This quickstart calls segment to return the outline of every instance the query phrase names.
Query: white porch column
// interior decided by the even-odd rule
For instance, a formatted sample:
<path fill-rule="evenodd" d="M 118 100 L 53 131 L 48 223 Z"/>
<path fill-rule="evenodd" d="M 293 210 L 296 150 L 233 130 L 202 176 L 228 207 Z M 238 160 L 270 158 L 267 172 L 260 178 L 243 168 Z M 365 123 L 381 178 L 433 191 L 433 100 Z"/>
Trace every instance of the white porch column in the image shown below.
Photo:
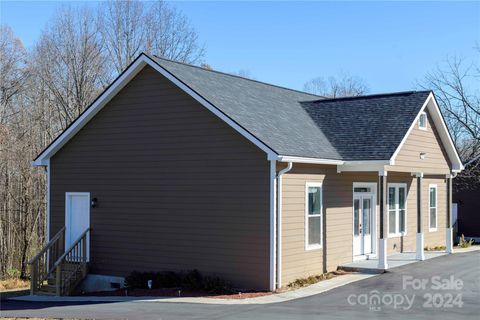
<path fill-rule="evenodd" d="M 379 200 L 380 208 L 379 235 L 378 258 L 378 269 L 388 269 L 387 254 L 387 228 L 388 224 L 387 207 L 387 202 L 386 198 L 387 192 L 387 171 L 379 171 Z"/>
<path fill-rule="evenodd" d="M 416 246 L 416 259 L 421 261 L 425 260 L 424 247 L 424 235 L 422 231 L 422 191 L 423 173 L 419 172 L 421 173 L 416 173 L 417 185 L 417 223 Z"/>
<path fill-rule="evenodd" d="M 446 252 L 448 253 L 452 253 L 453 251 L 453 239 L 452 218 L 452 175 L 447 175 L 446 180 L 447 186 L 447 191 L 446 222 Z"/>

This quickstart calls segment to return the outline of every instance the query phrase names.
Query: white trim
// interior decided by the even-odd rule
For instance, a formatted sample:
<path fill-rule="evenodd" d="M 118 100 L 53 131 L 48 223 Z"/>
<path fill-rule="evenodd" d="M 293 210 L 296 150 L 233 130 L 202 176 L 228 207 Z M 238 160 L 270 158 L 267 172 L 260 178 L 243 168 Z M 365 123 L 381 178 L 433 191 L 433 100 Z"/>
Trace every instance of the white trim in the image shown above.
<path fill-rule="evenodd" d="M 422 107 L 417 115 L 414 120 L 409 129 L 394 153 L 391 158 L 391 160 L 394 164 L 396 157 L 400 151 L 410 134 L 413 129 L 417 124 L 421 113 L 427 108 L 430 112 L 430 115 L 433 122 L 436 125 L 438 133 L 444 146 L 448 156 L 452 164 L 452 171 L 457 172 L 462 171 L 464 167 L 451 137 L 439 108 L 434 97 L 433 93 L 430 93 Z"/>
<path fill-rule="evenodd" d="M 270 163 L 270 290 L 274 291 L 276 287 L 276 240 L 277 236 L 276 225 L 277 221 L 276 210 L 276 198 L 277 200 L 276 191 L 277 184 L 276 179 L 276 161 L 271 160 Z"/>
<path fill-rule="evenodd" d="M 277 288 L 282 288 L 282 226 L 282 191 L 283 185 L 282 187 L 283 181 L 282 176 L 291 170 L 293 166 L 293 162 L 289 162 L 287 167 L 278 172 L 277 177 L 277 237 L 277 249 L 276 247 L 277 253 Z"/>
<path fill-rule="evenodd" d="M 379 205 L 377 201 L 378 182 L 353 182 L 352 189 L 352 226 L 352 261 L 367 259 L 367 255 L 369 259 L 370 258 L 376 257 L 378 252 L 377 247 L 378 243 L 377 242 L 377 215 L 380 211 Z M 356 256 L 353 251 L 354 231 L 354 204 L 355 194 L 362 194 L 362 192 L 355 192 L 355 188 L 360 188 L 363 187 L 367 187 L 371 188 L 372 192 L 365 192 L 364 194 L 373 195 L 373 203 L 372 208 L 375 210 L 372 213 L 371 240 L 372 252 L 371 254 Z"/>
<path fill-rule="evenodd" d="M 429 184 L 428 193 L 428 219 L 429 223 L 428 225 L 429 229 L 429 232 L 434 232 L 438 230 L 438 188 L 437 184 Z M 435 193 L 435 213 L 436 217 L 435 222 L 435 228 L 431 228 L 430 217 L 431 216 L 430 211 L 431 207 L 430 198 L 430 189 L 433 188 L 436 190 Z"/>
<path fill-rule="evenodd" d="M 70 204 L 70 197 L 75 195 L 86 196 L 88 197 L 88 212 L 87 216 L 88 222 L 87 224 L 90 228 L 91 202 L 90 192 L 65 192 L 65 250 L 69 249 L 68 248 L 67 244 L 68 240 L 73 241 L 77 240 L 75 239 L 70 239 L 69 234 L 70 216 L 69 212 Z M 87 238 L 87 262 L 91 261 L 90 260 L 90 237 L 88 233 Z"/>
<path fill-rule="evenodd" d="M 74 121 L 71 126 L 66 129 L 56 140 L 41 153 L 33 163 L 36 166 L 43 166 L 47 165 L 46 160 L 52 156 L 67 142 L 94 116 L 127 84 L 147 65 L 152 67 L 177 86 L 192 97 L 209 110 L 266 153 L 270 160 L 278 155 L 269 147 L 251 134 L 218 109 L 205 99 L 191 89 L 145 54 L 143 52 L 124 72 L 121 76 L 114 81 L 109 88 L 102 93 L 92 105 L 87 108 L 85 112 Z"/>
<path fill-rule="evenodd" d="M 450 253 L 449 254 L 453 253 L 453 228 L 446 228 L 446 253 Z"/>
<path fill-rule="evenodd" d="M 285 162 L 304 163 L 317 164 L 336 165 L 340 165 L 344 163 L 344 161 L 340 160 L 325 159 L 317 158 L 298 157 L 294 156 L 288 156 L 280 155 L 275 157 L 275 160 L 277 160 L 281 162 Z"/>
<path fill-rule="evenodd" d="M 387 253 L 387 249 L 388 245 L 387 242 L 387 238 L 383 238 L 379 240 L 379 245 L 378 264 L 378 268 L 383 270 L 387 270 L 388 268 Z"/>
<path fill-rule="evenodd" d="M 387 203 L 386 201 L 388 215 L 390 218 L 389 196 L 389 187 L 395 188 L 395 196 L 398 201 L 395 205 L 395 211 L 396 233 L 390 233 L 390 226 L 388 223 L 388 228 L 387 232 L 388 234 L 388 238 L 392 238 L 399 237 L 407 235 L 407 225 L 408 227 L 407 219 L 408 215 L 407 210 L 408 199 L 407 190 L 407 183 L 387 183 Z M 405 213 L 404 215 L 405 231 L 401 232 L 400 229 L 400 211 L 399 204 L 400 206 L 399 197 L 399 188 L 404 188 L 405 192 L 405 198 L 404 209 Z"/>
<path fill-rule="evenodd" d="M 421 131 L 422 130 L 426 131 L 428 127 L 428 117 L 426 112 L 424 111 L 420 113 L 418 121 L 418 127 Z M 420 121 L 422 116 L 425 116 L 425 126 L 421 126 L 421 122 Z"/>
<path fill-rule="evenodd" d="M 421 233 L 417 233 L 416 236 L 416 259 L 421 261 L 425 260 L 424 247 L 424 236 L 423 232 Z"/>
<path fill-rule="evenodd" d="M 305 185 L 305 250 L 308 251 L 322 249 L 323 245 L 323 186 L 323 182 L 306 182 Z M 320 215 L 309 215 L 309 187 L 315 187 L 320 188 Z M 309 239 L 309 217 L 320 217 L 320 244 L 314 244 L 310 245 L 308 241 Z"/>
<path fill-rule="evenodd" d="M 46 217 L 45 238 L 46 237 L 45 241 L 47 244 L 50 240 L 50 219 L 51 221 L 50 212 L 50 168 L 51 170 L 50 163 L 50 159 L 47 159 L 47 164 L 45 168 L 46 172 L 46 188 L 47 186 L 46 195 L 46 209 L 45 213 Z M 50 250 L 47 250 L 47 271 L 49 271 L 50 265 L 49 260 L 50 262 Z"/>
<path fill-rule="evenodd" d="M 50 183 L 50 173 L 51 169 L 50 162 L 50 158 L 49 160 L 48 158 L 46 167 L 47 173 L 47 187 L 46 198 L 47 196 L 46 203 L 46 242 L 48 243 L 50 240 L 50 221 L 51 217 L 50 208 L 50 188 L 51 190 Z"/>
<path fill-rule="evenodd" d="M 385 171 L 385 166 L 392 165 L 391 160 L 372 160 L 370 161 L 345 161 L 344 164 L 337 165 L 337 173 L 346 172 L 356 171 L 360 172 L 379 171 Z"/>

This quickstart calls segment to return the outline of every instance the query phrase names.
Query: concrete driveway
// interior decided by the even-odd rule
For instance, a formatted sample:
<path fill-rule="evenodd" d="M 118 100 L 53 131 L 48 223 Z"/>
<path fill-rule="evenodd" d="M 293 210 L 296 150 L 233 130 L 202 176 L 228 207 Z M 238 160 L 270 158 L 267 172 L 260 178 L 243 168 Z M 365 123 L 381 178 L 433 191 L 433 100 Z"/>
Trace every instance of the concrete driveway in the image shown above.
<path fill-rule="evenodd" d="M 1 301 L 1 317 L 44 317 L 67 318 L 124 319 L 297 319 L 355 319 L 362 318 L 403 319 L 480 319 L 480 251 L 445 256 L 393 269 L 389 272 L 378 276 L 357 282 L 318 295 L 280 303 L 261 305 L 217 305 L 151 302 L 80 303 L 49 303 L 10 301 Z"/>

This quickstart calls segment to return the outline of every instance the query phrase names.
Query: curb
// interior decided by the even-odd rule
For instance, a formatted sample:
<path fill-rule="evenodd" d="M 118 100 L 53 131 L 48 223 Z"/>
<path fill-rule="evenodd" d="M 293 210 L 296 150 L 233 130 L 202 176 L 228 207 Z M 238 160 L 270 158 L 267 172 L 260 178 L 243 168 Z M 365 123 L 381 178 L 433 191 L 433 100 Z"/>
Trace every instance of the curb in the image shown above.
<path fill-rule="evenodd" d="M 34 302 L 145 302 L 168 303 L 185 303 L 208 304 L 233 305 L 258 304 L 267 304 L 283 302 L 311 296 L 319 294 L 348 284 L 370 278 L 376 276 L 376 274 L 369 274 L 351 273 L 353 274 L 343 275 L 332 279 L 319 282 L 310 286 L 291 291 L 259 297 L 242 299 L 225 299 L 197 297 L 105 297 L 86 296 L 78 297 L 36 296 L 29 295 L 12 298 L 10 300 Z"/>

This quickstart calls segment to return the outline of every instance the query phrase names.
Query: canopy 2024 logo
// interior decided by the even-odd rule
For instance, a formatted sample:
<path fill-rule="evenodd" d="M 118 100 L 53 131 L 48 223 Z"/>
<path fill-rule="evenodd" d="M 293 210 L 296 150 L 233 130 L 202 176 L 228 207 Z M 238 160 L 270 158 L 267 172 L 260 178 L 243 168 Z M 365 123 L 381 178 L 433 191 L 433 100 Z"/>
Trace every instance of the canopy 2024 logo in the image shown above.
<path fill-rule="evenodd" d="M 434 276 L 429 279 L 416 279 L 411 276 L 403 276 L 402 287 L 403 290 L 428 291 L 421 296 L 423 299 L 423 308 L 461 308 L 463 305 L 462 294 L 457 292 L 463 289 L 463 280 L 452 277 L 444 279 L 438 276 Z M 356 294 L 352 294 L 348 296 L 347 300 L 350 305 L 366 306 L 370 311 L 380 311 L 383 306 L 390 306 L 397 310 L 410 310 L 415 302 L 418 294 L 390 293 L 381 293 L 377 290 L 373 290 L 368 293 Z M 445 291 L 454 291 L 453 293 Z"/>

